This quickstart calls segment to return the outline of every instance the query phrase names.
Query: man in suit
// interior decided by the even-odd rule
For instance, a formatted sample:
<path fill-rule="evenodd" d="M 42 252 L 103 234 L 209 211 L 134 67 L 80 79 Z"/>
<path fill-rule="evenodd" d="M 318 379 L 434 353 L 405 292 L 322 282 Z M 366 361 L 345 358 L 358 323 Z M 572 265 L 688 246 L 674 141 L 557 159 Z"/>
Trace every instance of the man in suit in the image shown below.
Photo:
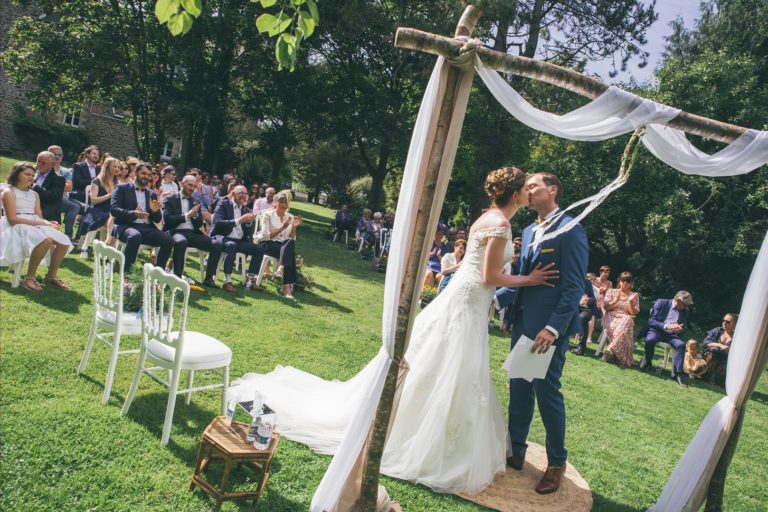
<path fill-rule="evenodd" d="M 73 238 L 74 226 L 78 214 L 84 213 L 84 206 L 78 201 L 69 198 L 69 194 L 72 190 L 73 185 L 72 180 L 72 173 L 71 169 L 66 168 L 61 165 L 63 158 L 63 151 L 61 147 L 57 145 L 50 145 L 47 150 L 55 156 L 53 168 L 54 172 L 65 179 L 65 184 L 61 206 L 61 213 L 64 214 L 64 233 L 71 239 Z"/>
<path fill-rule="evenodd" d="M 164 269 L 173 247 L 173 239 L 169 233 L 159 230 L 154 224 L 162 221 L 161 207 L 155 193 L 147 188 L 151 174 L 151 168 L 148 164 L 142 163 L 137 166 L 137 173 L 134 183 L 126 183 L 118 185 L 113 191 L 110 206 L 110 213 L 115 218 L 113 235 L 125 244 L 124 252 L 125 256 L 125 275 L 129 274 L 137 256 L 141 244 L 159 248 L 156 265 Z"/>
<path fill-rule="evenodd" d="M 236 291 L 231 279 L 236 254 L 240 253 L 251 256 L 248 272 L 248 282 L 252 290 L 256 291 L 263 289 L 255 283 L 263 256 L 263 250 L 252 241 L 255 228 L 256 214 L 246 207 L 248 196 L 246 187 L 239 185 L 232 189 L 231 194 L 227 197 L 223 198 L 217 203 L 213 218 L 213 224 L 211 230 L 211 237 L 217 237 L 222 245 L 225 256 L 224 263 L 224 283 L 222 287 L 227 293 Z"/>
<path fill-rule="evenodd" d="M 645 365 L 643 369 L 647 371 L 652 370 L 652 361 L 656 343 L 663 342 L 672 345 L 675 352 L 673 362 L 673 369 L 672 378 L 679 386 L 688 387 L 682 380 L 685 351 L 685 342 L 681 337 L 686 327 L 688 318 L 688 307 L 693 304 L 692 295 L 687 291 L 681 290 L 671 299 L 657 299 L 654 303 L 648 321 L 648 329 L 645 346 Z"/>
<path fill-rule="evenodd" d="M 581 298 L 579 304 L 579 311 L 580 337 L 578 346 L 571 351 L 576 355 L 584 355 L 589 331 L 589 324 L 592 318 L 600 318 L 602 315 L 600 310 L 597 306 L 596 299 L 592 282 L 589 278 L 585 278 L 585 284 L 584 293 Z"/>
<path fill-rule="evenodd" d="M 548 466 L 536 489 L 536 493 L 547 494 L 557 490 L 566 467 L 567 451 L 565 447 L 566 415 L 560 381 L 567 351 L 569 337 L 579 331 L 579 301 L 584 291 L 584 278 L 587 269 L 588 251 L 587 239 L 583 228 L 579 225 L 553 239 L 532 245 L 535 239 L 571 221 L 571 216 L 560 215 L 559 202 L 564 190 L 558 178 L 548 173 L 536 173 L 528 178 L 526 186 L 530 208 L 538 212 L 539 220 L 524 230 L 517 274 L 528 275 L 539 263 L 543 266 L 553 263 L 560 274 L 553 287 L 542 286 L 519 288 L 514 295 L 514 301 L 508 308 L 509 322 L 512 332 L 512 346 L 524 335 L 534 340 L 532 351 L 542 353 L 555 350 L 545 377 L 531 382 L 518 378 L 510 379 L 509 423 L 511 450 L 506 463 L 515 470 L 522 470 L 527 447 L 526 441 L 533 416 L 535 398 L 546 432 L 546 447 Z"/>
<path fill-rule="evenodd" d="M 164 199 L 163 208 L 164 225 L 163 229 L 171 233 L 173 241 L 173 273 L 182 278 L 185 261 L 186 249 L 190 247 L 209 252 L 206 274 L 203 284 L 213 288 L 217 287 L 214 279 L 222 249 L 221 241 L 217 239 L 212 239 L 203 232 L 203 225 L 202 204 L 192 196 L 196 188 L 196 177 L 187 174 L 182 180 L 180 193 L 169 196 Z"/>
<path fill-rule="evenodd" d="M 43 151 L 38 154 L 36 162 L 36 174 L 35 181 L 32 188 L 38 195 L 40 199 L 41 211 L 43 218 L 49 221 L 60 223 L 61 218 L 60 214 L 63 194 L 66 182 L 65 178 L 55 173 L 53 169 L 56 158 L 53 153 L 47 151 Z"/>
<path fill-rule="evenodd" d="M 72 180 L 73 186 L 70 194 L 70 198 L 75 199 L 84 204 L 86 200 L 86 195 L 85 190 L 96 177 L 99 171 L 98 160 L 99 162 L 99 150 L 97 146 L 91 145 L 84 150 L 85 156 L 85 160 L 74 164 L 72 170 Z"/>

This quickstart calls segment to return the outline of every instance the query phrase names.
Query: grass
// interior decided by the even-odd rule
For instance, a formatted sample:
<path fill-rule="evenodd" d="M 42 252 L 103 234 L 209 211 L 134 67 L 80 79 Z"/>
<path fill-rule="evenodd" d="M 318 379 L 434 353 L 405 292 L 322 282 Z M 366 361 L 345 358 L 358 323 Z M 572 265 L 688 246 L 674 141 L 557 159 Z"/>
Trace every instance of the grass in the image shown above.
<path fill-rule="evenodd" d="M 10 287 L 10 273 L 0 272 L 0 297 L 2 337 L 0 427 L 0 509 L 18 511 L 93 510 L 212 510 L 214 502 L 203 494 L 187 492 L 201 432 L 218 412 L 219 396 L 216 392 L 195 393 L 191 406 L 178 402 L 170 444 L 163 448 L 159 442 L 167 394 L 162 387 L 144 378 L 128 417 L 118 415 L 135 366 L 135 355 L 119 359 L 111 400 L 105 406 L 99 405 L 107 362 L 107 349 L 96 345 L 85 376 L 77 376 L 76 370 L 87 335 L 91 312 L 91 263 L 73 256 L 68 257 L 60 275 L 73 286 L 71 291 L 48 290 L 38 296 Z M 298 294 L 298 302 L 284 301 L 274 290 L 261 294 L 227 294 L 219 290 L 192 293 L 189 328 L 215 336 L 233 349 L 232 375 L 236 377 L 250 371 L 268 372 L 277 364 L 292 365 L 328 378 L 349 379 L 379 350 L 383 279 L 370 262 L 360 260 L 354 253 L 324 239 L 323 232 L 332 212 L 312 205 L 294 205 L 306 220 L 300 234 L 298 248 L 319 285 L 312 291 Z M 590 357 L 569 357 L 562 382 L 569 416 L 567 444 L 571 461 L 592 487 L 595 511 L 643 511 L 652 505 L 709 408 L 723 395 L 722 390 L 701 383 L 684 390 L 661 378 L 608 365 Z M 752 511 L 766 508 L 768 489 L 761 468 L 768 466 L 768 451 L 763 443 L 768 416 L 768 381 L 764 374 L 748 406 L 741 439 L 729 473 L 725 499 L 726 510 Z M 312 495 L 331 459 L 284 439 L 278 449 L 269 484 L 258 508 L 271 511 L 307 511 Z M 382 479 L 389 492 L 408 511 L 476 511 L 482 508 L 452 496 L 436 494 L 421 486 L 386 478 Z M 510 343 L 494 326 L 491 338 L 491 369 L 503 405 L 508 399 L 502 365 Z M 540 420 L 535 417 L 530 439 L 543 444 L 544 435 Z M 136 338 L 124 338 L 124 347 L 137 346 Z M 240 506 L 226 502 L 222 510 L 239 510 Z M 190 262 L 186 271 L 194 278 L 196 268 Z"/>

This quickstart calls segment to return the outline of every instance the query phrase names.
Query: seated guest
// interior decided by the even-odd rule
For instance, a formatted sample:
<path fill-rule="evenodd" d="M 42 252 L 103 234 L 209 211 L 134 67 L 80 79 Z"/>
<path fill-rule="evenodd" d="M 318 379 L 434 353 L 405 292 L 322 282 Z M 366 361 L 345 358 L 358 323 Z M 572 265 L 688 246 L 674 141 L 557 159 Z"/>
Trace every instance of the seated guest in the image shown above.
<path fill-rule="evenodd" d="M 97 146 L 93 145 L 86 148 L 83 153 L 85 159 L 74 164 L 72 170 L 72 176 L 73 188 L 70 194 L 70 197 L 79 201 L 84 204 L 86 200 L 85 195 L 85 190 L 92 182 L 96 177 L 99 171 L 99 150 Z"/>
<path fill-rule="evenodd" d="M 586 277 L 584 292 L 580 300 L 579 307 L 579 318 L 580 326 L 579 337 L 580 335 L 578 346 L 571 351 L 576 355 L 584 355 L 586 348 L 587 338 L 588 340 L 589 325 L 592 319 L 601 315 L 599 308 L 597 308 L 596 299 L 594 293 L 594 289 L 590 280 Z"/>
<path fill-rule="evenodd" d="M 366 208 L 363 211 L 362 216 L 357 222 L 356 227 L 356 231 L 355 235 L 358 240 L 365 238 L 367 227 L 369 222 L 371 218 L 372 212 L 370 209 Z M 362 243 L 361 245 L 359 250 L 362 250 Z"/>
<path fill-rule="evenodd" d="M 605 314 L 603 320 L 603 324 L 609 343 L 603 358 L 608 362 L 616 362 L 626 367 L 630 367 L 634 365 L 633 353 L 634 349 L 634 321 L 640 306 L 638 292 L 632 292 L 634 282 L 631 272 L 621 272 L 618 282 L 619 287 L 607 291 L 604 298 L 604 304 Z"/>
<path fill-rule="evenodd" d="M 54 160 L 53 171 L 58 175 L 64 178 L 65 183 L 61 206 L 61 213 L 64 214 L 64 233 L 71 239 L 73 239 L 74 230 L 74 226 L 77 216 L 84 211 L 84 205 L 78 201 L 69 197 L 73 187 L 72 178 L 72 170 L 62 166 L 63 152 L 61 146 L 55 145 L 50 145 L 47 150 L 54 155 Z"/>
<path fill-rule="evenodd" d="M 609 280 L 611 269 L 608 265 L 604 265 L 600 267 L 598 276 L 593 283 L 599 289 L 599 294 L 596 298 L 598 307 L 603 309 L 603 304 L 606 292 L 614 287 L 610 279 Z"/>
<path fill-rule="evenodd" d="M 275 189 L 272 187 L 267 187 L 264 191 L 264 197 L 261 197 L 254 202 L 254 211 L 258 216 L 262 212 L 269 209 L 273 207 L 273 200 L 276 193 Z"/>
<path fill-rule="evenodd" d="M 733 335 L 738 317 L 736 313 L 728 313 L 724 315 L 721 326 L 716 327 L 708 331 L 706 336 L 703 341 L 704 349 L 704 358 L 708 363 L 711 376 L 717 379 L 719 385 L 722 379 L 723 383 L 728 355 L 732 341 Z"/>
<path fill-rule="evenodd" d="M 53 286 L 65 289 L 70 287 L 57 277 L 57 272 L 63 259 L 72 248 L 72 243 L 64 233 L 60 232 L 58 223 L 44 219 L 42 215 L 39 196 L 32 189 L 35 179 L 35 167 L 28 162 L 18 162 L 13 167 L 8 179 L 9 188 L 4 191 L 1 198 L 5 214 L 0 221 L 0 266 L 8 266 L 23 262 L 24 258 L 29 258 L 27 274 L 20 285 L 32 292 L 41 292 L 42 288 L 36 280 L 36 271 L 43 258 L 53 249 L 47 275 L 44 282 Z"/>
<path fill-rule="evenodd" d="M 58 224 L 61 218 L 60 214 L 64 190 L 66 182 L 65 178 L 56 174 L 53 169 L 56 158 L 50 151 L 43 151 L 38 154 L 37 159 L 37 173 L 32 190 L 38 194 L 43 219 L 54 221 Z"/>
<path fill-rule="evenodd" d="M 673 299 L 657 299 L 654 303 L 648 321 L 648 331 L 645 346 L 645 360 L 646 364 L 644 369 L 648 371 L 652 369 L 652 361 L 656 343 L 663 342 L 670 344 L 675 352 L 673 363 L 672 379 L 680 386 L 687 387 L 682 380 L 685 343 L 681 337 L 687 325 L 688 317 L 688 307 L 694 302 L 691 295 L 688 291 L 680 290 Z"/>
<path fill-rule="evenodd" d="M 454 252 L 446 253 L 441 260 L 441 273 L 443 277 L 440 282 L 438 289 L 438 294 L 444 289 L 453 277 L 460 266 L 466 251 L 466 240 L 458 239 L 454 243 Z"/>
<path fill-rule="evenodd" d="M 253 183 L 251 186 L 247 205 L 252 211 L 255 207 L 255 203 L 260 197 L 260 189 L 258 183 Z"/>
<path fill-rule="evenodd" d="M 442 275 L 440 272 L 440 262 L 443 255 L 449 252 L 447 243 L 444 239 L 442 231 L 438 228 L 436 231 L 431 250 L 427 264 L 427 270 L 423 286 L 426 288 L 433 288 L 439 285 Z"/>
<path fill-rule="evenodd" d="M 222 243 L 220 238 L 211 238 L 206 235 L 203 228 L 202 204 L 193 195 L 197 185 L 197 178 L 192 175 L 187 175 L 181 181 L 181 192 L 165 198 L 163 204 L 164 230 L 169 231 L 172 236 L 174 249 L 173 256 L 173 268 L 175 276 L 182 277 L 185 263 L 187 247 L 209 252 L 206 274 L 203 283 L 207 287 L 217 288 L 214 277 L 216 273 L 222 250 Z"/>
<path fill-rule="evenodd" d="M 173 247 L 173 241 L 171 235 L 157 228 L 155 224 L 162 221 L 161 206 L 156 194 L 147 188 L 151 175 L 151 167 L 145 163 L 139 163 L 136 168 L 137 174 L 134 183 L 119 184 L 114 190 L 111 198 L 110 212 L 114 219 L 113 236 L 125 243 L 124 251 L 125 257 L 125 276 L 129 275 L 138 254 L 140 244 L 159 248 L 156 260 L 156 265 L 164 269 Z"/>
<path fill-rule="evenodd" d="M 106 224 L 110 217 L 110 204 L 112 193 L 119 183 L 119 178 L 123 170 L 121 163 L 118 159 L 113 158 L 106 159 L 97 176 L 90 186 L 90 204 L 82 218 L 79 226 L 78 237 L 82 236 L 91 231 L 95 231 Z"/>
<path fill-rule="evenodd" d="M 381 212 L 377 212 L 373 214 L 373 218 L 368 223 L 365 232 L 365 239 L 366 243 L 374 247 L 374 254 L 378 254 L 380 249 L 381 237 L 381 233 L 384 226 Z"/>
<path fill-rule="evenodd" d="M 279 259 L 279 265 L 274 277 L 283 277 L 282 294 L 287 298 L 292 298 L 292 286 L 296 281 L 297 277 L 296 266 L 296 251 L 295 247 L 296 229 L 302 222 L 302 216 L 294 216 L 289 212 L 291 196 L 290 190 L 284 190 L 274 195 L 273 208 L 265 211 L 262 215 L 261 222 L 261 245 L 266 255 Z"/>
<path fill-rule="evenodd" d="M 202 174 L 200 170 L 196 168 L 190 168 L 187 172 L 187 174 L 195 178 L 195 190 L 191 196 L 201 203 L 201 214 L 205 223 L 210 225 L 212 221 L 211 207 L 212 199 L 212 192 L 211 188 L 203 183 Z"/>
<path fill-rule="evenodd" d="M 165 167 L 162 171 L 162 182 L 161 187 L 163 196 L 167 196 L 175 194 L 179 192 L 179 187 L 175 180 L 176 176 L 175 168 L 169 165 Z"/>
<path fill-rule="evenodd" d="M 689 339 L 686 344 L 686 352 L 684 362 L 684 369 L 686 374 L 692 379 L 697 377 L 700 378 L 708 372 L 708 364 L 698 351 L 698 342 L 694 339 Z"/>
<path fill-rule="evenodd" d="M 340 238 L 341 233 L 345 231 L 349 233 L 353 228 L 353 224 L 351 219 L 351 215 L 346 204 L 342 204 L 340 208 L 336 213 L 333 225 L 333 237 L 334 241 Z"/>
<path fill-rule="evenodd" d="M 236 185 L 229 196 L 219 199 L 213 217 L 213 222 L 210 235 L 218 239 L 224 253 L 224 279 L 223 290 L 232 293 L 236 292 L 236 288 L 232 282 L 231 277 L 237 252 L 252 257 L 247 272 L 248 279 L 244 285 L 249 285 L 252 290 L 256 291 L 261 289 L 256 280 L 263 256 L 263 250 L 253 242 L 256 215 L 246 205 L 248 198 L 247 189 L 241 185 Z"/>

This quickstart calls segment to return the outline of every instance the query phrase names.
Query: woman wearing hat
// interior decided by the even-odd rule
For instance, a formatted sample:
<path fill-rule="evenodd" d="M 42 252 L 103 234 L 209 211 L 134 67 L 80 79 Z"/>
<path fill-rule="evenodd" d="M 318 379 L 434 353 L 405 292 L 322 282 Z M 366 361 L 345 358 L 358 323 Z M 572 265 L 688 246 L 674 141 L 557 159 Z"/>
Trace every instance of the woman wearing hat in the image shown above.
<path fill-rule="evenodd" d="M 262 213 L 260 234 L 262 240 L 260 244 L 266 255 L 279 259 L 279 266 L 274 276 L 283 279 L 282 294 L 287 298 L 292 298 L 292 286 L 296 281 L 297 276 L 296 269 L 296 252 L 295 247 L 296 229 L 302 222 L 301 216 L 295 216 L 289 213 L 290 203 L 292 197 L 290 190 L 282 190 L 274 196 L 272 207 Z"/>

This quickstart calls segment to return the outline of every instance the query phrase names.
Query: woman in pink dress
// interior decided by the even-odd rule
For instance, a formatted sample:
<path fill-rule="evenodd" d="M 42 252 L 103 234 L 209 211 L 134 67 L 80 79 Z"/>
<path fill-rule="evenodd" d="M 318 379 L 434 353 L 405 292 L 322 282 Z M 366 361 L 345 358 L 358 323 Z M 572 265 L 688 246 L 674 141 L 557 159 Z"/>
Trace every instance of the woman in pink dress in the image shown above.
<path fill-rule="evenodd" d="M 604 305 L 605 313 L 603 324 L 606 331 L 609 344 L 604 357 L 607 362 L 616 362 L 629 368 L 634 365 L 633 353 L 634 349 L 633 333 L 635 316 L 639 310 L 639 293 L 632 292 L 633 284 L 633 275 L 628 272 L 623 272 L 618 278 L 618 288 L 608 290 L 605 295 Z"/>

